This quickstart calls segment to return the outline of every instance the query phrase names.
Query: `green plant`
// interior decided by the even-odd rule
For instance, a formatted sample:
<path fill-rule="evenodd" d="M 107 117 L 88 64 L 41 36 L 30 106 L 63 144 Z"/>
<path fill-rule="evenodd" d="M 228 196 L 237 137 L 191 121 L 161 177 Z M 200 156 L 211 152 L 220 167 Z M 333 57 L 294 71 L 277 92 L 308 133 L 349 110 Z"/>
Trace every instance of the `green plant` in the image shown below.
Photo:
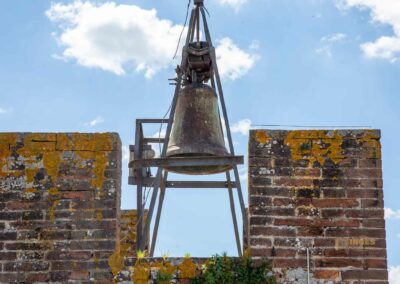
<path fill-rule="evenodd" d="M 251 257 L 246 254 L 243 257 L 235 259 L 229 258 L 225 253 L 222 256 L 216 255 L 211 258 L 203 265 L 201 274 L 192 281 L 193 284 L 271 284 L 275 283 L 275 278 L 267 273 L 271 271 L 271 266 L 269 262 L 263 261 L 260 263 L 255 263 Z"/>
<path fill-rule="evenodd" d="M 172 274 L 167 271 L 163 270 L 158 270 L 156 276 L 156 283 L 158 284 L 165 283 L 169 283 L 173 278 L 173 274 Z"/>
<path fill-rule="evenodd" d="M 262 261 L 261 264 L 256 265 L 253 259 L 249 256 L 245 256 L 240 259 L 234 262 L 233 270 L 235 271 L 235 283 L 267 284 L 271 284 L 275 283 L 275 278 L 269 275 L 268 273 L 271 269 L 271 263 L 267 261 Z"/>

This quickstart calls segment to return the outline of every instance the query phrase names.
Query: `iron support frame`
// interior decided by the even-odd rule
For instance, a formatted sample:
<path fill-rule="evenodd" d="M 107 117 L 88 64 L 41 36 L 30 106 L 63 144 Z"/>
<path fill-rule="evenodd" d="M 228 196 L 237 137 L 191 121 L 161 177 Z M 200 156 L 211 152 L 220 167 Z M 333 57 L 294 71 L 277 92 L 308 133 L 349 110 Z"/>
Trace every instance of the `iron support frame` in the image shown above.
<path fill-rule="evenodd" d="M 195 5 L 192 10 L 185 44 L 182 57 L 181 65 L 176 68 L 177 77 L 175 90 L 168 119 L 137 119 L 136 124 L 134 154 L 134 160 L 130 161 L 129 166 L 133 171 L 134 175 L 129 177 L 129 184 L 137 185 L 137 233 L 136 242 L 137 250 L 144 250 L 149 240 L 152 219 L 158 195 L 159 199 L 149 254 L 151 258 L 154 255 L 162 209 L 167 188 L 223 188 L 228 190 L 230 206 L 238 254 L 242 256 L 242 250 L 233 194 L 233 190 L 237 189 L 243 222 L 243 231 L 247 236 L 247 216 L 239 176 L 237 164 L 243 164 L 243 156 L 235 156 L 233 144 L 221 81 L 216 60 L 215 50 L 212 43 L 202 0 L 195 0 Z M 166 157 L 166 153 L 176 109 L 178 94 L 185 80 L 183 72 L 186 68 L 187 55 L 186 50 L 190 42 L 200 40 L 200 23 L 202 21 L 212 63 L 211 74 L 211 84 L 219 99 L 225 124 L 225 133 L 228 140 L 230 156 L 224 157 L 206 157 L 172 158 Z M 189 166 L 218 165 L 230 165 L 231 169 L 226 171 L 226 181 L 168 181 L 168 171 L 163 168 L 169 166 Z M 142 124 L 167 123 L 165 138 L 144 138 Z M 150 143 L 163 143 L 162 151 L 159 159 L 143 159 L 142 154 L 143 148 Z M 146 220 L 144 217 L 145 203 L 143 203 L 143 187 L 153 188 Z M 149 167 L 157 167 L 156 177 L 149 177 L 144 174 Z M 233 169 L 235 180 L 231 181 L 230 173 Z"/>

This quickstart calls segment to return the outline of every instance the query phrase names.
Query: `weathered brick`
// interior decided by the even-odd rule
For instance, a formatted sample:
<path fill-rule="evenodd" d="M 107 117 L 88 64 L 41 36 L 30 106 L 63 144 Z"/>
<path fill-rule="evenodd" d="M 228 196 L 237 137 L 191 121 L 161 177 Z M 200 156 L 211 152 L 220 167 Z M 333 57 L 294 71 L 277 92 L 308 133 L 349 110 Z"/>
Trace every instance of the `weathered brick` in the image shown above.
<path fill-rule="evenodd" d="M 296 230 L 293 228 L 289 228 L 269 227 L 251 227 L 250 230 L 250 234 L 254 236 L 260 236 L 258 235 L 269 236 L 296 236 Z"/>
<path fill-rule="evenodd" d="M 50 277 L 49 273 L 30 273 L 26 275 L 26 280 L 28 283 L 45 282 L 49 282 L 50 278 Z"/>
<path fill-rule="evenodd" d="M 388 273 L 386 269 L 381 269 L 383 270 L 352 270 L 342 271 L 341 273 L 343 281 L 344 280 L 372 280 L 376 279 L 378 280 L 387 279 L 388 277 Z"/>
<path fill-rule="evenodd" d="M 379 269 L 387 269 L 387 263 L 386 259 L 366 259 L 365 261 L 365 265 L 368 269 L 372 268 Z"/>
<path fill-rule="evenodd" d="M 363 263 L 362 259 L 346 258 L 334 259 L 336 258 L 330 258 L 328 259 L 320 259 L 316 261 L 316 266 L 319 267 L 342 268 L 340 267 L 352 267 L 361 268 L 363 267 Z"/>
<path fill-rule="evenodd" d="M 0 274 L 0 283 L 23 283 L 25 280 L 25 275 L 22 273 L 3 272 L 2 272 Z"/>
<path fill-rule="evenodd" d="M 69 278 L 72 280 L 84 280 L 88 279 L 89 273 L 88 271 L 72 271 Z M 101 280 L 101 278 L 97 277 L 93 279 L 96 279 Z M 111 279 L 109 278 L 111 277 L 107 278 L 105 279 Z"/>
<path fill-rule="evenodd" d="M 93 261 L 85 261 L 79 260 L 81 261 L 52 261 L 51 263 L 51 267 L 52 271 L 60 270 L 63 271 L 72 270 L 79 271 L 83 271 L 91 269 L 101 269 L 108 268 L 108 261 L 103 260 Z"/>
<path fill-rule="evenodd" d="M 102 241 L 98 240 L 94 241 L 88 241 L 84 240 L 86 241 L 71 241 L 70 244 L 70 249 L 73 250 L 111 250 L 115 249 L 115 241 Z"/>
<path fill-rule="evenodd" d="M 306 248 L 310 248 L 313 277 L 323 282 L 354 284 L 361 280 L 366 283 L 387 283 L 387 275 L 382 273 L 378 276 L 371 277 L 367 274 L 361 278 L 356 278 L 359 272 L 369 268 L 375 271 L 386 271 L 386 249 L 383 210 L 382 173 L 380 155 L 379 131 L 357 130 L 277 131 L 272 130 L 262 131 L 268 138 L 268 144 L 257 142 L 258 129 L 250 132 L 249 149 L 249 162 L 250 168 L 249 185 L 249 199 L 250 251 L 253 256 L 271 257 L 278 277 L 278 283 L 292 283 L 288 275 L 290 271 L 307 271 Z M 266 177 L 272 180 L 264 183 Z"/>
<path fill-rule="evenodd" d="M 7 262 L 4 266 L 4 271 L 27 271 L 25 272 L 32 271 L 43 271 L 48 270 L 49 266 L 49 262 L 41 262 L 37 261 L 33 262 L 24 262 L 20 261 L 22 262 Z"/>
<path fill-rule="evenodd" d="M 339 277 L 340 273 L 340 271 L 338 270 L 316 270 L 313 275 L 314 277 L 318 279 L 331 280 L 335 280 Z"/>
<path fill-rule="evenodd" d="M 385 238 L 385 230 L 383 229 L 348 229 L 338 228 L 340 229 L 332 228 L 327 228 L 325 234 L 329 237 L 350 237 L 348 236 L 356 237 L 360 237 L 379 238 Z"/>
<path fill-rule="evenodd" d="M 0 241 L 5 241 L 16 240 L 17 238 L 17 233 L 15 232 L 0 232 Z"/>
<path fill-rule="evenodd" d="M 4 261 L 7 260 L 12 260 L 16 259 L 16 252 L 8 252 L 0 251 L 0 260 Z"/>
<path fill-rule="evenodd" d="M 270 247 L 272 246 L 272 242 L 270 238 L 251 238 L 250 241 L 251 246 L 255 246 L 257 247 L 261 246 L 261 247 L 265 246 L 266 247 Z"/>
<path fill-rule="evenodd" d="M 51 251 L 47 253 L 46 259 L 49 260 L 89 260 L 92 256 L 92 252 L 88 251 L 66 251 L 68 252 L 62 251 Z"/>

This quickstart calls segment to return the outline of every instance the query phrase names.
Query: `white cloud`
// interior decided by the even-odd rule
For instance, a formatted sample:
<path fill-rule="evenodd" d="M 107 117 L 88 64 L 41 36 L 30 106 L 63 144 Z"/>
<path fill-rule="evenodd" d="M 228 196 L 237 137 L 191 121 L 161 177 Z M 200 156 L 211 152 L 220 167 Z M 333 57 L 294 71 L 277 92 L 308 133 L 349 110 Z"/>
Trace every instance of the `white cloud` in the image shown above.
<path fill-rule="evenodd" d="M 129 160 L 130 154 L 129 147 L 125 145 L 123 145 L 122 148 L 122 161 L 124 162 L 128 162 Z"/>
<path fill-rule="evenodd" d="M 243 135 L 247 136 L 249 132 L 251 125 L 251 120 L 249 119 L 244 119 L 234 123 L 231 127 L 232 134 L 233 133 L 240 133 Z"/>
<path fill-rule="evenodd" d="M 155 152 L 155 156 L 158 157 L 159 157 L 162 151 L 163 144 L 161 143 L 151 143 L 152 148 Z M 153 138 L 164 138 L 166 134 L 166 126 L 165 126 L 159 131 L 158 131 L 151 136 Z"/>
<path fill-rule="evenodd" d="M 328 57 L 332 57 L 332 51 L 333 45 L 344 41 L 347 37 L 347 35 L 343 33 L 335 33 L 330 35 L 322 37 L 320 40 L 320 46 L 314 50 L 318 53 L 321 53 L 327 55 Z"/>
<path fill-rule="evenodd" d="M 172 65 L 172 59 L 183 25 L 175 25 L 169 20 L 159 18 L 155 9 L 146 10 L 134 5 L 119 5 L 113 2 L 98 3 L 76 0 L 69 4 L 53 3 L 46 14 L 51 21 L 58 24 L 58 33 L 52 33 L 56 40 L 64 49 L 61 55 L 52 55 L 53 58 L 66 61 L 75 60 L 80 65 L 92 68 L 99 68 L 120 75 L 132 70 L 143 73 L 146 78 L 150 78 L 159 71 Z M 243 76 L 252 68 L 258 56 L 243 51 L 229 38 L 224 38 L 219 41 L 216 50 L 221 77 L 234 80 Z M 222 2 L 239 4 L 245 0 L 225 0 Z M 256 41 L 248 48 L 253 52 L 258 45 Z"/>
<path fill-rule="evenodd" d="M 217 41 L 218 45 L 216 48 L 216 53 L 219 70 L 220 74 L 222 78 L 227 78 L 231 80 L 235 80 L 245 75 L 254 65 L 259 56 L 253 52 L 249 53 L 240 49 L 230 38 L 226 37 L 222 39 Z M 258 44 L 255 42 L 253 42 L 250 49 L 254 50 L 254 47 Z"/>
<path fill-rule="evenodd" d="M 0 107 L 0 114 L 4 114 L 12 112 L 14 110 L 11 108 L 6 108 Z"/>
<path fill-rule="evenodd" d="M 257 51 L 260 47 L 260 42 L 257 40 L 253 40 L 249 47 L 250 51 L 251 50 Z"/>
<path fill-rule="evenodd" d="M 53 3 L 46 14 L 49 19 L 58 24 L 60 32 L 56 37 L 57 41 L 65 48 L 62 54 L 62 58 L 76 60 L 78 64 L 87 67 L 96 67 L 122 76 L 128 70 L 134 69 L 138 72 L 143 72 L 146 78 L 152 77 L 155 73 L 168 66 L 171 62 L 182 27 L 181 25 L 174 25 L 171 21 L 159 18 L 155 9 L 146 10 L 134 5 L 119 5 L 113 2 L 108 2 L 95 4 L 89 1 L 84 2 L 77 0 L 69 4 Z"/>
<path fill-rule="evenodd" d="M 389 268 L 389 283 L 392 284 L 400 284 L 400 266 L 394 266 Z"/>
<path fill-rule="evenodd" d="M 389 60 L 390 62 L 394 62 L 398 60 L 400 55 L 400 1 L 396 0 L 340 0 L 337 6 L 341 9 L 355 7 L 361 9 L 369 9 L 371 16 L 373 22 L 384 24 L 391 26 L 393 30 L 393 36 L 384 36 L 380 37 L 373 42 L 368 42 L 361 44 L 361 48 L 367 58 L 379 58 Z"/>
<path fill-rule="evenodd" d="M 385 208 L 385 219 L 400 219 L 400 210 L 394 210 L 390 208 Z"/>
<path fill-rule="evenodd" d="M 85 122 L 84 125 L 87 126 L 93 127 L 99 124 L 104 122 L 105 121 L 104 118 L 103 118 L 99 116 L 94 119 L 88 122 Z"/>
<path fill-rule="evenodd" d="M 346 39 L 347 35 L 343 33 L 333 33 L 335 34 L 330 34 L 332 35 L 322 37 L 321 40 L 323 42 L 334 42 L 341 41 L 345 39 Z"/>
<path fill-rule="evenodd" d="M 242 182 L 244 182 L 248 180 L 248 167 L 246 166 L 242 167 L 239 170 L 239 177 Z"/>
<path fill-rule="evenodd" d="M 153 138 L 164 138 L 166 134 L 166 125 L 165 127 L 161 127 L 163 128 L 159 130 L 161 131 L 158 131 L 151 136 Z"/>
<path fill-rule="evenodd" d="M 217 0 L 219 4 L 223 5 L 227 5 L 230 6 L 236 10 L 234 11 L 238 11 L 242 5 L 246 3 L 248 1 L 246 0 Z"/>

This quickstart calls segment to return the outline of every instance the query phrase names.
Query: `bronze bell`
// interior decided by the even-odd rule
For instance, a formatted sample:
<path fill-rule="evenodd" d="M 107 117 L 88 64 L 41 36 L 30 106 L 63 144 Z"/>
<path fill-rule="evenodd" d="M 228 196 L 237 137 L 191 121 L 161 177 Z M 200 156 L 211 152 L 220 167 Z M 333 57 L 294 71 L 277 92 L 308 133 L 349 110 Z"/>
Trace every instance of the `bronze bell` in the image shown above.
<path fill-rule="evenodd" d="M 182 88 L 178 96 L 176 109 L 168 146 L 166 156 L 171 157 L 204 156 L 228 156 L 229 154 L 225 146 L 221 122 L 219 112 L 217 96 L 211 87 L 202 83 L 196 82 Z M 228 165 L 220 166 L 207 166 L 185 167 L 169 167 L 167 170 L 178 173 L 198 175 L 210 174 L 224 172 L 232 167 Z"/>

